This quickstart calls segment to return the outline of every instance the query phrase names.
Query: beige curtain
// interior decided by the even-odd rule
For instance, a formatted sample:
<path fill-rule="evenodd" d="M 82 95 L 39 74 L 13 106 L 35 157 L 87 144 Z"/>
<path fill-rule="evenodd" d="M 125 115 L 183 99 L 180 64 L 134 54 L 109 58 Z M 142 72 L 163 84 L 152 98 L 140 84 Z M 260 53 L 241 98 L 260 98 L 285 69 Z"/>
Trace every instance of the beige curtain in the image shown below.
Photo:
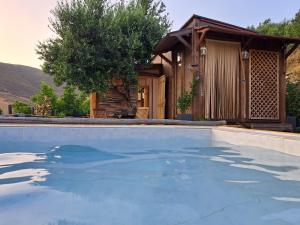
<path fill-rule="evenodd" d="M 207 39 L 206 43 L 208 51 L 206 58 L 205 77 L 205 117 L 208 119 L 234 119 L 238 118 L 239 110 L 239 84 L 240 62 L 240 54 L 241 50 L 240 43 L 220 41 L 208 40 Z"/>

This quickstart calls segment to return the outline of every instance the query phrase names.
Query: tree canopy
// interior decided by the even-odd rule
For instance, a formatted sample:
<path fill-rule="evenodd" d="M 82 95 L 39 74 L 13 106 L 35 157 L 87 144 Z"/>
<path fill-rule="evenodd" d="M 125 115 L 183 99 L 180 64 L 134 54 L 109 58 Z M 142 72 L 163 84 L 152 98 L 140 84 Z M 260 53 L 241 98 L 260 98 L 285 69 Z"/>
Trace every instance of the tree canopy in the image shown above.
<path fill-rule="evenodd" d="M 154 46 L 169 29 L 170 25 L 168 14 L 165 13 L 165 6 L 162 1 L 156 2 L 152 0 L 132 0 L 127 3 L 123 1 L 111 6 L 107 0 L 61 0 L 52 12 L 53 18 L 50 22 L 50 27 L 56 36 L 39 43 L 37 52 L 44 63 L 42 67 L 45 72 L 53 76 L 56 84 L 60 85 L 64 83 L 76 87 L 80 90 L 88 93 L 94 91 L 105 93 L 110 86 L 113 78 L 121 79 L 127 87 L 137 82 L 135 68 L 137 64 L 149 63 Z"/>

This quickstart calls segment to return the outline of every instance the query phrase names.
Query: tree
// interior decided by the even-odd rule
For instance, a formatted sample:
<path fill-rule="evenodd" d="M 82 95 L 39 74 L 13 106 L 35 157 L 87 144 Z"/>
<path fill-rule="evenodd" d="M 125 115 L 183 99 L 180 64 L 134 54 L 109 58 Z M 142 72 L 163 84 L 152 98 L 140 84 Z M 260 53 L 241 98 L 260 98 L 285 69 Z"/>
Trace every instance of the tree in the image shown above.
<path fill-rule="evenodd" d="M 61 0 L 52 12 L 54 19 L 50 21 L 50 26 L 56 35 L 56 37 L 39 43 L 37 52 L 42 60 L 44 61 L 43 70 L 54 77 L 55 82 L 59 85 L 64 83 L 76 87 L 80 90 L 89 93 L 96 91 L 100 93 L 106 93 L 109 89 L 114 78 L 123 80 L 125 91 L 124 96 L 128 98 L 130 86 L 137 84 L 135 68 L 137 64 L 149 62 L 153 48 L 163 35 L 168 31 L 170 24 L 167 14 L 165 14 L 165 5 L 161 2 L 155 2 L 152 0 L 132 0 L 127 4 L 123 2 L 110 6 L 106 0 L 74 0 L 70 1 Z"/>
<path fill-rule="evenodd" d="M 35 114 L 45 116 L 52 116 L 56 114 L 57 106 L 57 100 L 58 98 L 53 87 L 42 81 L 40 86 L 40 90 L 33 96 L 31 98 L 32 103 L 33 101 Z"/>
<path fill-rule="evenodd" d="M 13 111 L 15 113 L 19 113 L 27 115 L 32 114 L 32 110 L 30 106 L 25 103 L 19 101 L 15 101 L 12 105 Z"/>

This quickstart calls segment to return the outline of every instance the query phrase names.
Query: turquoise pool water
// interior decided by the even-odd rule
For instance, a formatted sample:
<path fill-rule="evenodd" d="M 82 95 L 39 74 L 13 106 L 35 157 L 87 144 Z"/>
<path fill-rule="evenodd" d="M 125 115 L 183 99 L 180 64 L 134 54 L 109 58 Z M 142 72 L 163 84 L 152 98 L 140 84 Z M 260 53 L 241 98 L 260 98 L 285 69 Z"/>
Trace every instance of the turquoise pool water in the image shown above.
<path fill-rule="evenodd" d="M 40 128 L 0 128 L 0 225 L 7 225 L 179 225 L 183 224 L 192 225 L 259 225 L 274 224 L 279 225 L 300 224 L 300 158 L 269 150 L 229 145 L 225 143 L 211 142 L 209 129 L 159 128 L 52 128 Z"/>

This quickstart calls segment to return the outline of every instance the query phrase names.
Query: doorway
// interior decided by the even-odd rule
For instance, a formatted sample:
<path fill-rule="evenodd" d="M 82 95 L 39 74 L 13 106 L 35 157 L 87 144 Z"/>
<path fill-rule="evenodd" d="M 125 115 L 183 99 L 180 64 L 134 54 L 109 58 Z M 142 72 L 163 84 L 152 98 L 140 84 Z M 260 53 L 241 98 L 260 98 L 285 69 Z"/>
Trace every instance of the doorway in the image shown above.
<path fill-rule="evenodd" d="M 137 113 L 137 118 L 144 119 L 165 119 L 166 99 L 166 76 L 164 75 L 159 77 L 147 76 L 140 76 L 138 82 Z"/>

